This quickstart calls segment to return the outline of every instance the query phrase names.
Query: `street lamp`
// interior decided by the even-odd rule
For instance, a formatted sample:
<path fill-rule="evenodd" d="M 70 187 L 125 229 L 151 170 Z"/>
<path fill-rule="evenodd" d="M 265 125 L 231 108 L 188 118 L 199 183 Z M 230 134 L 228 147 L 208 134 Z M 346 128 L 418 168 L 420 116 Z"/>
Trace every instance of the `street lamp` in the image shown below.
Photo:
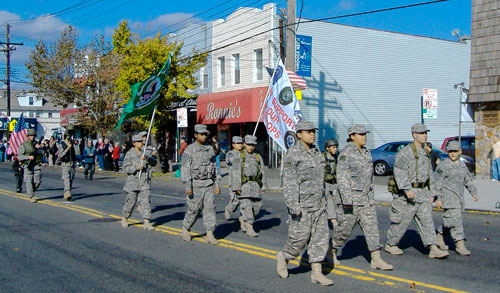
<path fill-rule="evenodd" d="M 458 134 L 459 142 L 460 146 L 461 144 L 461 135 L 462 117 L 462 105 L 466 104 L 466 102 L 462 102 L 462 92 L 463 92 L 468 95 L 468 90 L 465 86 L 464 82 L 462 82 L 454 85 L 454 87 L 455 89 L 460 88 L 459 95 L 459 136 Z"/>

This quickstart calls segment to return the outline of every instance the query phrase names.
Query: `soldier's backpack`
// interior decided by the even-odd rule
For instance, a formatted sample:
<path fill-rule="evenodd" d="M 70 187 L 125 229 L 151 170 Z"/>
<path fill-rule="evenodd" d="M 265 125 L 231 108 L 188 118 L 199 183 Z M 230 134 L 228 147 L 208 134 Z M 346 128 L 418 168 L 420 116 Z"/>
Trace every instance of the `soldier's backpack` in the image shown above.
<path fill-rule="evenodd" d="M 398 188 L 394 175 L 389 176 L 388 185 L 388 191 L 391 193 L 398 194 L 402 191 Z M 418 183 L 418 153 L 416 147 L 414 143 L 411 143 L 410 146 L 412 150 L 414 157 L 416 161 L 416 179 Z M 429 179 L 425 182 L 424 186 L 430 189 L 430 183 Z M 426 153 L 428 153 L 426 149 Z"/>
<path fill-rule="evenodd" d="M 333 170 L 332 169 L 329 163 L 330 162 L 336 160 L 332 160 L 328 159 L 327 152 L 323 152 L 323 155 L 327 163 L 325 168 L 325 172 L 324 181 L 331 184 L 335 184 L 336 182 L 336 170 Z M 332 170 L 333 171 L 333 175 L 332 172 Z"/>
<path fill-rule="evenodd" d="M 261 188 L 263 184 L 262 181 L 262 172 L 260 171 L 260 167 L 262 163 L 261 156 L 257 153 L 255 153 L 257 162 L 259 166 L 258 170 L 258 174 L 255 176 L 245 176 L 244 173 L 244 165 L 246 156 L 244 150 L 242 150 L 241 153 L 241 161 L 242 159 L 241 166 L 241 183 L 242 185 L 248 182 L 249 181 L 254 181 L 258 183 Z"/>

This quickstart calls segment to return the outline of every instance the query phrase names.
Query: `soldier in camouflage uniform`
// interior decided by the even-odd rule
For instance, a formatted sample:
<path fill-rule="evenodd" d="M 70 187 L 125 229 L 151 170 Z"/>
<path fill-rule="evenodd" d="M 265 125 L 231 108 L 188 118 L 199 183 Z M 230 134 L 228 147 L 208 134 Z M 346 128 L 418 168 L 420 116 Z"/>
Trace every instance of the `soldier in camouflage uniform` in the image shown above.
<path fill-rule="evenodd" d="M 155 228 L 150 224 L 151 214 L 151 207 L 150 203 L 151 191 L 151 182 L 153 167 L 157 164 L 157 160 L 152 153 L 152 148 L 148 147 L 143 157 L 143 149 L 145 141 L 146 132 L 142 132 L 131 137 L 135 148 L 130 149 L 125 155 L 122 168 L 128 176 L 123 190 L 127 193 L 127 195 L 122 214 L 122 227 L 128 227 L 128 219 L 131 215 L 136 203 L 138 206 L 138 210 L 144 220 L 143 228 L 147 230 L 152 230 Z"/>
<path fill-rule="evenodd" d="M 220 183 L 220 175 L 216 170 L 216 157 L 213 147 L 206 143 L 208 132 L 206 125 L 195 124 L 195 135 L 196 141 L 188 146 L 183 154 L 181 164 L 181 177 L 182 181 L 185 185 L 188 209 L 184 218 L 183 225 L 183 239 L 186 241 L 191 241 L 190 229 L 196 221 L 201 211 L 203 211 L 203 220 L 206 231 L 206 239 L 207 243 L 215 245 L 219 243 L 214 237 L 213 233 L 215 229 L 216 225 L 215 203 L 214 194 L 220 194 L 219 181 Z"/>
<path fill-rule="evenodd" d="M 27 140 L 21 144 L 18 150 L 18 158 L 24 170 L 24 179 L 26 186 L 26 190 L 31 202 L 35 204 L 37 200 L 34 196 L 34 192 L 40 186 L 42 174 L 41 173 L 41 167 L 42 159 L 41 161 L 42 152 L 38 144 L 34 141 L 36 134 L 35 129 L 27 129 Z"/>
<path fill-rule="evenodd" d="M 387 242 L 385 246 L 385 250 L 390 253 L 396 255 L 400 255 L 404 253 L 397 245 L 407 229 L 412 219 L 415 219 L 420 236 L 424 245 L 430 248 L 429 258 L 443 258 L 449 255 L 447 251 L 443 251 L 437 247 L 437 242 L 436 235 L 432 218 L 432 204 L 433 198 L 429 186 L 432 186 L 432 180 L 433 173 L 429 154 L 423 149 L 423 145 L 427 140 L 428 128 L 423 124 L 417 123 L 412 126 L 411 130 L 414 141 L 400 150 L 396 155 L 394 169 L 394 177 L 397 188 L 393 192 L 393 199 L 391 205 L 390 215 L 391 225 L 387 233 Z"/>
<path fill-rule="evenodd" d="M 226 154 L 226 162 L 230 175 L 230 171 L 232 167 L 234 157 L 239 156 L 243 148 L 243 139 L 239 136 L 232 136 L 232 145 L 233 149 Z M 232 187 L 231 176 L 229 176 L 229 189 L 230 199 L 229 203 L 225 206 L 225 213 L 224 213 L 226 220 L 230 219 L 232 213 L 236 211 L 240 203 L 236 193 L 232 191 Z"/>
<path fill-rule="evenodd" d="M 478 201 L 477 190 L 473 183 L 473 179 L 471 174 L 465 164 L 459 159 L 462 152 L 459 141 L 450 141 L 446 147 L 449 157 L 439 164 L 434 175 L 434 192 L 437 196 L 436 206 L 444 208 L 443 219 L 443 224 L 438 229 L 437 239 L 439 247 L 444 250 L 449 250 L 444 242 L 443 233 L 449 231 L 456 245 L 456 252 L 461 255 L 469 255 L 472 253 L 465 247 L 464 240 L 465 238 L 462 217 L 462 212 L 464 209 L 464 187 L 466 187 L 475 201 Z"/>
<path fill-rule="evenodd" d="M 340 152 L 337 167 L 337 183 L 339 194 L 337 203 L 337 215 L 338 225 L 334 232 L 334 236 L 332 240 L 332 254 L 335 260 L 336 251 L 341 248 L 348 238 L 357 223 L 360 225 L 364 233 L 367 245 L 371 255 L 371 268 L 383 270 L 392 270 L 393 266 L 387 263 L 381 258 L 380 251 L 382 247 L 379 240 L 379 233 L 374 196 L 372 157 L 370 151 L 366 149 L 366 135 L 370 131 L 366 131 L 364 125 L 356 124 L 348 129 L 349 138 L 346 147 Z"/>
<path fill-rule="evenodd" d="M 324 180 L 325 182 L 325 193 L 327 201 L 327 211 L 328 219 L 331 221 L 334 228 L 336 227 L 338 223 L 336 218 L 336 203 L 338 199 L 336 171 L 337 165 L 337 149 L 339 144 L 337 140 L 333 139 L 329 139 L 324 144 L 325 148 L 325 152 L 323 154 L 325 158 L 326 164 Z"/>
<path fill-rule="evenodd" d="M 282 251 L 277 254 L 277 271 L 279 276 L 284 279 L 288 277 L 287 261 L 297 257 L 307 245 L 312 272 L 310 281 L 324 285 L 333 285 L 333 281 L 325 277 L 322 273 L 322 267 L 321 263 L 325 258 L 329 245 L 329 232 L 324 191 L 325 159 L 318 147 L 314 145 L 315 137 L 317 129 L 311 121 L 301 121 L 295 125 L 299 142 L 288 150 L 284 158 L 284 197 L 288 212 L 288 240 Z"/>
<path fill-rule="evenodd" d="M 267 186 L 266 178 L 264 172 L 264 164 L 260 155 L 254 151 L 257 141 L 257 137 L 250 135 L 245 135 L 244 149 L 232 159 L 232 166 L 230 169 L 230 175 L 231 189 L 237 196 L 240 202 L 240 208 L 242 216 L 239 217 L 241 228 L 249 237 L 257 237 L 258 235 L 253 228 L 254 221 L 260 210 L 262 203 L 262 199 L 261 195 L 265 190 Z"/>
<path fill-rule="evenodd" d="M 73 181 L 75 174 L 75 168 L 76 154 L 75 147 L 72 142 L 70 135 L 68 130 L 64 135 L 64 140 L 61 142 L 59 155 L 61 162 L 62 177 L 64 184 L 64 198 L 68 201 L 72 200 L 71 194 L 71 190 Z"/>

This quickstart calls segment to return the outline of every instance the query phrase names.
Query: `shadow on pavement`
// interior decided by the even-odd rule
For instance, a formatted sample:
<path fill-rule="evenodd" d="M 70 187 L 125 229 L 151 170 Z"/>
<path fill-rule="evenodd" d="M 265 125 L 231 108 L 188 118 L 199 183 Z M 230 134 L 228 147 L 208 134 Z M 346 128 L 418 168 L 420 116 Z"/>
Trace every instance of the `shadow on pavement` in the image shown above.
<path fill-rule="evenodd" d="M 281 224 L 281 219 L 279 218 L 272 218 L 265 220 L 257 221 L 254 223 L 254 227 L 256 231 L 257 232 L 270 229 Z"/>
<path fill-rule="evenodd" d="M 172 221 L 179 221 L 184 219 L 185 212 L 176 212 L 176 213 L 164 216 L 159 217 L 154 219 L 154 224 L 155 226 L 159 226 Z"/>
<path fill-rule="evenodd" d="M 153 213 L 168 209 L 176 208 L 180 207 L 184 207 L 185 205 L 183 202 L 182 204 L 164 205 L 155 206 L 152 210 L 151 212 Z"/>
<path fill-rule="evenodd" d="M 102 193 L 88 194 L 80 193 L 76 194 L 72 194 L 73 200 L 73 201 L 78 200 L 80 200 L 86 198 L 96 197 L 100 196 L 115 195 L 120 195 L 123 193 L 118 193 L 114 192 L 116 193 Z"/>
<path fill-rule="evenodd" d="M 365 258 L 367 262 L 371 261 L 370 253 L 367 247 L 365 237 L 363 236 L 357 236 L 357 237 L 353 239 L 348 241 L 344 244 L 340 255 L 338 255 L 338 259 L 339 261 L 354 258 L 360 255 Z"/>
<path fill-rule="evenodd" d="M 425 247 L 422 242 L 419 234 L 414 230 L 407 230 L 400 241 L 398 245 L 399 248 L 403 250 L 412 247 L 419 251 L 420 253 L 424 254 L 428 254 L 429 252 L 428 248 Z"/>

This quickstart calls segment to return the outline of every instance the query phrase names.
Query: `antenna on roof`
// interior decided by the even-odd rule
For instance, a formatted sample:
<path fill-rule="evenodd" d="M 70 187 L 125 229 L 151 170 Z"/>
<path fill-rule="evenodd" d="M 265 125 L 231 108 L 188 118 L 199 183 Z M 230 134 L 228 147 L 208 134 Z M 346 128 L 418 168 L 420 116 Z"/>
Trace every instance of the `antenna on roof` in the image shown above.
<path fill-rule="evenodd" d="M 458 38 L 456 39 L 458 39 L 460 31 L 457 27 L 456 29 L 453 29 L 451 33 L 453 37 L 454 36 Z"/>

